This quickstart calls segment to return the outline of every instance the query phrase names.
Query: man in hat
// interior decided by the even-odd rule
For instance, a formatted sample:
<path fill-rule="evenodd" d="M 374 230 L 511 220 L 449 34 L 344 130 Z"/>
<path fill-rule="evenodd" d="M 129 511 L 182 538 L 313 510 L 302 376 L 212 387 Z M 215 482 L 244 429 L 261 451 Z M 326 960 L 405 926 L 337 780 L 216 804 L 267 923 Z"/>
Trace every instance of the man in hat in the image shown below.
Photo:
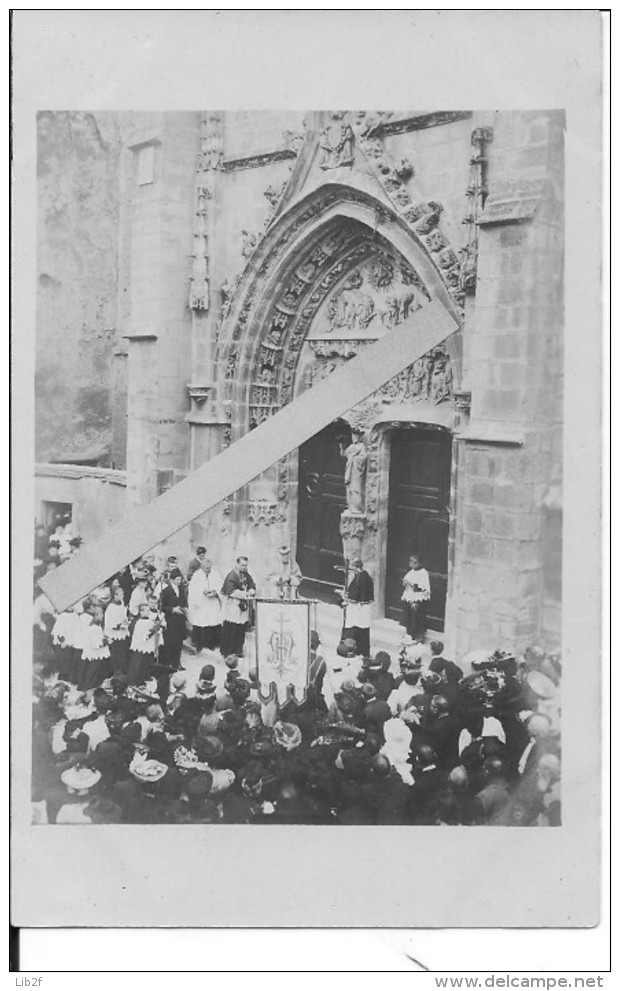
<path fill-rule="evenodd" d="M 362 685 L 362 689 L 364 701 L 364 706 L 357 720 L 358 724 L 368 732 L 376 735 L 380 738 L 382 745 L 385 741 L 383 729 L 384 723 L 392 717 L 392 713 L 388 704 L 377 697 L 375 686 L 369 682 Z"/>
<path fill-rule="evenodd" d="M 245 635 L 251 624 L 250 613 L 250 608 L 253 604 L 256 591 L 256 585 L 248 570 L 248 558 L 244 555 L 239 555 L 236 560 L 235 566 L 227 575 L 222 586 L 221 593 L 223 600 L 223 618 L 221 648 L 223 656 L 234 654 L 239 656 L 243 655 Z"/>
<path fill-rule="evenodd" d="M 370 632 L 371 608 L 374 597 L 374 583 L 368 572 L 364 570 L 363 563 L 360 557 L 355 557 L 350 561 L 348 584 L 342 596 L 342 604 L 345 611 L 344 627 L 342 633 L 343 639 L 348 638 L 354 639 L 359 653 L 365 657 L 370 656 Z"/>
<path fill-rule="evenodd" d="M 429 744 L 435 751 L 438 767 L 448 772 L 459 763 L 459 739 L 463 725 L 460 719 L 451 713 L 449 700 L 442 694 L 436 694 L 431 697 L 428 711 L 422 719 L 420 727 L 414 730 L 414 743 L 423 741 Z"/>
<path fill-rule="evenodd" d="M 341 640 L 336 649 L 336 656 L 331 663 L 331 668 L 333 676 L 333 685 L 336 690 L 346 681 L 350 681 L 357 682 L 363 665 L 363 658 L 358 649 L 355 639 L 348 637 Z"/>
<path fill-rule="evenodd" d="M 299 566 L 292 556 L 289 545 L 283 545 L 278 550 L 278 560 L 274 569 L 268 576 L 268 581 L 271 587 L 273 596 L 284 600 L 297 599 L 297 590 L 302 580 L 302 574 Z"/>
<path fill-rule="evenodd" d="M 463 677 L 463 672 L 461 668 L 453 662 L 448 660 L 443 656 L 444 650 L 444 644 L 440 641 L 434 640 L 429 643 L 431 658 L 429 665 L 430 670 L 440 674 L 445 682 L 452 685 L 457 684 Z"/>
<path fill-rule="evenodd" d="M 375 689 L 377 698 L 383 701 L 387 701 L 395 687 L 395 680 L 389 669 L 391 665 L 391 659 L 389 654 L 385 651 L 378 651 L 374 658 L 365 658 L 363 662 L 363 667 L 359 677 L 363 682 L 372 684 Z"/>

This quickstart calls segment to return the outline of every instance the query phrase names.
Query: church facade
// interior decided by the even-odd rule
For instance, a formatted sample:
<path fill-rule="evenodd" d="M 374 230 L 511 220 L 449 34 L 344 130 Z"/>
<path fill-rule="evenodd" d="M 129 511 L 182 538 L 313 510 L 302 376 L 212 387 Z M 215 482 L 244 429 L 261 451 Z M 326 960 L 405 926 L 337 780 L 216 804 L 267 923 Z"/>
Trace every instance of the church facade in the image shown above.
<path fill-rule="evenodd" d="M 281 543 L 291 544 L 311 594 L 327 600 L 342 580 L 346 558 L 360 554 L 375 581 L 374 621 L 401 620 L 402 577 L 414 552 L 432 577 L 429 623 L 455 651 L 559 642 L 561 597 L 563 306 L 563 116 L 561 112 L 207 112 L 43 115 L 40 121 L 40 156 L 38 330 L 38 459 L 44 462 L 93 464 L 126 471 L 127 501 L 144 505 L 229 446 L 396 327 L 415 323 L 415 313 L 434 299 L 443 305 L 458 326 L 451 336 L 336 422 L 167 542 L 182 561 L 201 543 L 223 570 L 243 551 L 259 583 Z M 62 333 L 67 351 L 63 372 L 52 342 Z M 73 137 L 60 140 L 69 123 Z"/>

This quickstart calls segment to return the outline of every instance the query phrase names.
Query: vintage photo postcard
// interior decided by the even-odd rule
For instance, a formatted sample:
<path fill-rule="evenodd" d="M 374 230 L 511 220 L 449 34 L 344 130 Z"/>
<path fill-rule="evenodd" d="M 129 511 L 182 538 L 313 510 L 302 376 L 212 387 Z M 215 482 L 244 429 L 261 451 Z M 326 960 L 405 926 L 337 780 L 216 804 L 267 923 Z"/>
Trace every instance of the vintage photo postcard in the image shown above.
<path fill-rule="evenodd" d="M 17 925 L 195 925 L 588 926 L 598 919 L 600 614 L 600 28 L 596 12 L 525 12 L 546 37 L 557 28 L 582 68 L 567 67 L 551 44 L 546 69 L 524 81 L 538 49 L 522 43 L 523 12 L 456 12 L 460 24 L 483 39 L 516 25 L 515 66 L 506 66 L 503 87 L 482 71 L 470 93 L 447 62 L 440 92 L 407 51 L 408 12 L 381 14 L 380 30 L 404 27 L 386 76 L 373 86 L 347 86 L 347 57 L 332 64 L 328 92 L 316 92 L 309 65 L 290 105 L 266 77 L 258 106 L 247 84 L 234 100 L 223 84 L 198 86 L 215 68 L 186 59 L 171 100 L 156 87 L 146 100 L 122 91 L 120 76 L 84 99 L 66 91 L 72 78 L 67 31 L 93 29 L 88 53 L 97 74 L 96 34 L 119 59 L 126 16 L 160 36 L 153 12 L 21 12 L 15 23 L 15 303 L 16 405 L 16 445 L 30 452 L 15 518 L 17 561 L 14 667 L 14 902 Z M 311 45 L 330 49 L 330 24 L 369 45 L 366 14 L 307 19 Z M 39 61 L 46 25 L 59 25 L 58 80 L 48 95 Z M 214 15 L 184 12 L 180 22 L 204 18 L 203 59 L 218 61 Z M 236 12 L 222 26 L 246 34 L 254 15 Z M 443 891 L 429 879 L 442 862 L 453 880 Z M 284 33 L 312 12 L 291 12 L 281 20 Z M 157 72 L 156 46 L 145 57 L 146 74 Z"/>

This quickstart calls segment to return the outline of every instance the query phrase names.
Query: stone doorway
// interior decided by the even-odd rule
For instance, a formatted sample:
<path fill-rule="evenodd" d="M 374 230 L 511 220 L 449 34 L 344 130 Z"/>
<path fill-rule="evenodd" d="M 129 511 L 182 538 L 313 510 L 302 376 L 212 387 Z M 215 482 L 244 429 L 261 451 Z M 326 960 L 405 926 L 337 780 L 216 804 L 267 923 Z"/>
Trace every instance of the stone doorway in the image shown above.
<path fill-rule="evenodd" d="M 452 453 L 452 436 L 447 430 L 434 427 L 416 427 L 396 429 L 390 436 L 390 456 L 385 610 L 388 618 L 402 622 L 402 579 L 408 568 L 408 558 L 413 553 L 419 554 L 422 565 L 430 572 L 431 598 L 428 611 L 428 628 L 438 631 L 444 630 L 447 589 L 450 486 Z"/>
<path fill-rule="evenodd" d="M 299 449 L 297 559 L 305 579 L 302 588 L 302 593 L 327 602 L 338 602 L 333 590 L 342 586 L 344 581 L 344 557 L 339 526 L 341 514 L 346 507 L 343 448 L 350 442 L 350 428 L 344 421 L 336 421 L 317 434 Z"/>

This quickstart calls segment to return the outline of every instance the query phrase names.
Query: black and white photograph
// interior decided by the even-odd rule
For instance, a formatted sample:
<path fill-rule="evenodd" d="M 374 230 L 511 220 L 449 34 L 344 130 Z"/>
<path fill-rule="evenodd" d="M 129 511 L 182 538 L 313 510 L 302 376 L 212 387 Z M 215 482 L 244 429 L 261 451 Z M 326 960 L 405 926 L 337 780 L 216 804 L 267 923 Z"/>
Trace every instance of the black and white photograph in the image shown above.
<path fill-rule="evenodd" d="M 30 601 L 22 611 L 31 671 L 27 827 L 38 843 L 119 844 L 147 826 L 152 849 L 196 840 L 214 852 L 238 826 L 249 849 L 347 841 L 350 826 L 376 856 L 393 841 L 431 852 L 452 837 L 523 858 L 538 836 L 567 836 L 566 785 L 584 772 L 570 757 L 571 742 L 588 729 L 567 720 L 563 668 L 581 663 L 566 629 L 565 576 L 579 574 L 579 556 L 567 551 L 565 475 L 585 445 L 566 433 L 567 327 L 567 154 L 579 134 L 566 102 L 507 101 L 418 97 L 414 80 L 396 99 L 345 103 L 341 90 L 291 106 L 285 101 L 230 106 L 220 90 L 199 89 L 184 105 L 39 101 L 29 123 L 37 171 L 30 194 L 34 241 L 32 301 L 32 510 L 25 541 Z M 597 670 L 596 589 L 589 585 L 585 615 Z"/>
<path fill-rule="evenodd" d="M 197 823 L 558 827 L 561 823 L 561 605 L 564 112 L 443 110 L 427 111 L 43 112 L 38 115 L 38 234 L 33 694 L 33 821 L 42 824 Z M 272 465 L 187 525 L 172 500 L 160 516 L 162 539 L 134 555 L 124 541 L 118 567 L 101 581 L 96 573 L 55 605 L 55 575 L 133 507 L 147 506 L 180 483 L 202 485 L 192 474 L 284 409 L 302 418 L 304 441 Z M 454 330 L 321 429 L 294 402 L 340 368 L 355 376 L 355 357 L 401 328 L 415 352 L 419 319 L 431 301 L 450 315 Z"/>

